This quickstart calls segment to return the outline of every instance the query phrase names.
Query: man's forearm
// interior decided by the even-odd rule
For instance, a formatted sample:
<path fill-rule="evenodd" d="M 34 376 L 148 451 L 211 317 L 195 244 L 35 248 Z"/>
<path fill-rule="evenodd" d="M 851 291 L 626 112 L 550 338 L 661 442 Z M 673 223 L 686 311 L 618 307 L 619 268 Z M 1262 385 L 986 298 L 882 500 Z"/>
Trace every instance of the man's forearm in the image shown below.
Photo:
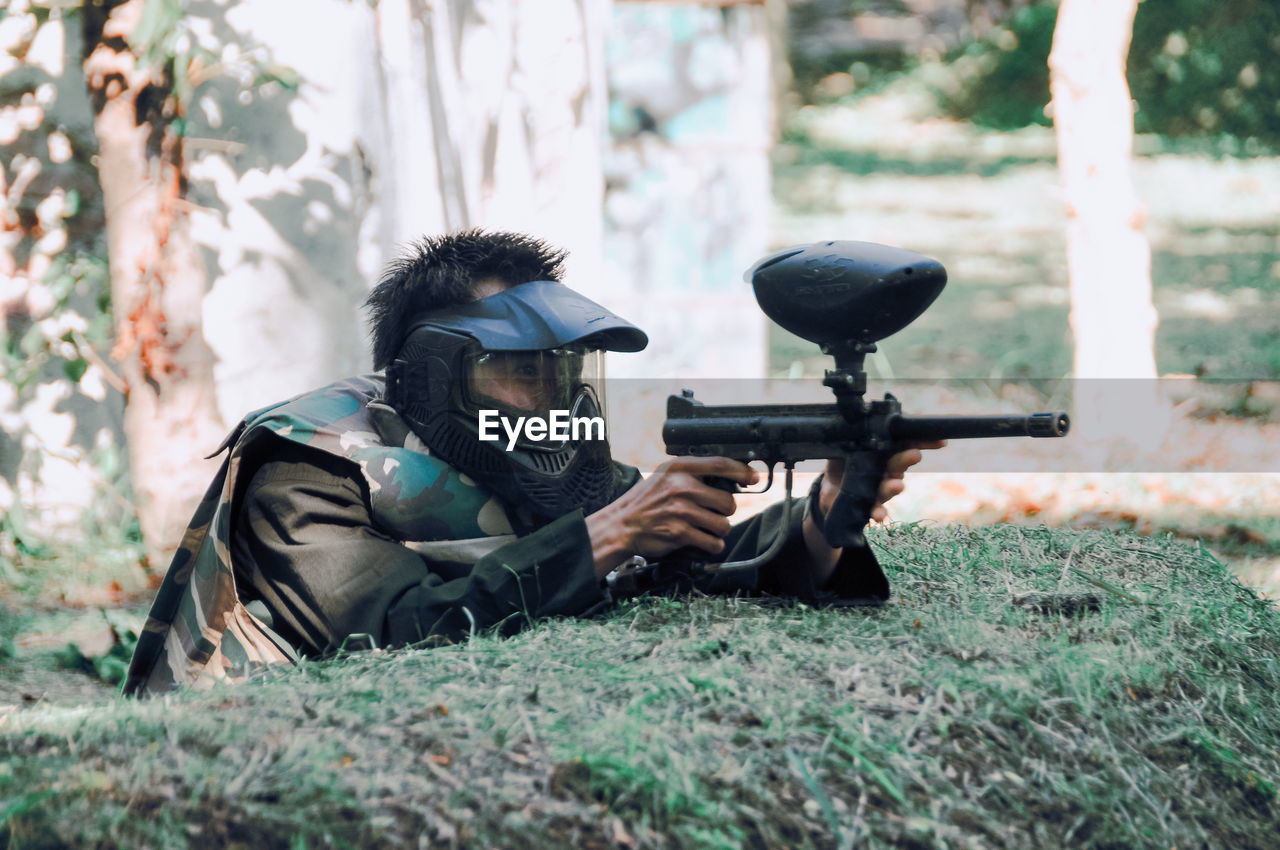
<path fill-rule="evenodd" d="M 530 620 L 543 617 L 580 614 L 604 598 L 602 587 L 593 566 L 591 546 L 580 511 L 560 518 L 530 534 L 497 549 L 478 560 L 465 577 L 444 581 L 434 574 L 406 589 L 386 613 L 387 642 L 398 646 L 434 638 L 456 642 L 471 633 L 502 624 L 504 632 L 514 632 Z"/>
<path fill-rule="evenodd" d="M 807 510 L 802 523 L 802 532 L 804 543 L 810 559 L 809 568 L 814 587 L 820 589 L 825 587 L 833 574 L 843 552 L 843 548 L 834 548 L 829 545 Z"/>

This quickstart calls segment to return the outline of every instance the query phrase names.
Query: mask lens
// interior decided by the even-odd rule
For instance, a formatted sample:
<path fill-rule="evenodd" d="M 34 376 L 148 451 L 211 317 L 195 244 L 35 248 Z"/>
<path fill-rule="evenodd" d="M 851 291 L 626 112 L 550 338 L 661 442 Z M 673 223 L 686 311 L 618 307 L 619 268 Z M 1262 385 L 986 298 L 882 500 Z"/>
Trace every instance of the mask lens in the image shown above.
<path fill-rule="evenodd" d="M 591 386 L 603 410 L 603 352 L 579 347 L 568 347 L 542 351 L 476 352 L 466 358 L 467 400 L 475 410 L 494 408 L 519 415 L 549 418 L 554 411 L 572 412 L 583 385 Z"/>
<path fill-rule="evenodd" d="M 474 357 L 469 365 L 469 390 L 473 400 L 479 403 L 490 402 L 499 407 L 528 414 L 541 414 L 552 409 L 561 398 L 564 375 L 555 360 L 545 357 L 543 352 L 484 352 Z"/>

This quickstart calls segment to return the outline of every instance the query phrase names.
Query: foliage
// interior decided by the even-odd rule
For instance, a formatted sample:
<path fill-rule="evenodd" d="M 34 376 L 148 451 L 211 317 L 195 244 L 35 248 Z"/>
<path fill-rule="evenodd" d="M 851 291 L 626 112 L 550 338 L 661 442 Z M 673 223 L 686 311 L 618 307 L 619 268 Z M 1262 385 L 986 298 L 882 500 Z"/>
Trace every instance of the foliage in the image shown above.
<path fill-rule="evenodd" d="M 24 572 L 20 564 L 37 560 L 53 529 L 31 495 L 45 486 L 61 488 L 52 501 L 59 505 L 59 531 L 95 535 L 121 523 L 119 455 L 111 413 L 120 408 L 119 383 L 105 357 L 111 338 L 110 291 L 102 232 L 103 212 L 97 177 L 91 113 L 82 79 L 78 79 L 78 10 L 31 7 L 24 3 L 11 6 L 0 44 L 7 60 L 0 72 L 0 92 L 6 106 L 0 110 L 0 183 L 5 189 L 5 204 L 0 207 L 0 482 L 0 561 L 11 576 Z"/>
<path fill-rule="evenodd" d="M 1138 4 L 1127 68 L 1130 91 L 1138 107 L 1134 120 L 1138 131 L 1176 137 L 1224 137 L 1255 141 L 1241 150 L 1228 146 L 1226 153 L 1260 153 L 1280 141 L 1280 76 L 1266 73 L 1280 44 L 1280 6 L 1265 0 L 1148 0 Z M 829 99 L 821 80 L 829 75 L 852 78 L 845 86 L 861 95 L 878 90 L 903 73 L 930 89 L 947 115 L 991 128 L 1007 129 L 1050 124 L 1048 60 L 1057 13 L 1057 0 L 999 3 L 1002 19 L 995 27 L 974 27 L 957 33 L 963 40 L 939 58 L 931 41 L 920 47 L 880 45 L 850 51 L 831 39 L 834 22 L 871 11 L 884 15 L 905 14 L 895 3 L 813 0 L 792 11 L 791 65 L 797 90 L 809 101 Z M 991 13 L 991 4 L 972 3 L 971 8 Z"/>
<path fill-rule="evenodd" d="M 1150 0 L 1138 5 L 1127 68 L 1131 94 L 1138 106 L 1135 116 L 1136 130 L 1173 136 L 1226 135 L 1274 143 L 1280 140 L 1280 78 L 1265 72 L 1280 46 L 1280 8 L 1266 0 Z M 935 80 L 940 102 L 949 114 L 986 126 L 1006 129 L 1051 122 L 1044 109 L 1049 100 L 1048 60 L 1056 18 L 1057 2 L 1043 2 L 1018 10 L 1004 25 L 953 54 Z"/>
<path fill-rule="evenodd" d="M 63 609 L 104 608 L 107 621 L 103 629 L 118 627 L 109 608 L 129 599 L 150 597 L 153 588 L 135 518 L 130 515 L 127 525 L 108 528 L 103 518 L 86 519 L 86 534 L 94 536 L 91 542 L 61 540 L 51 545 L 43 536 L 31 534 L 21 522 L 7 522 L 0 532 L 0 603 L 25 612 Z M 128 643 L 127 629 L 121 629 L 117 641 Z"/>
<path fill-rule="evenodd" d="M 832 75 L 849 74 L 862 92 L 873 89 L 876 85 L 910 66 L 912 58 L 903 51 L 890 46 L 880 48 L 851 50 L 831 39 L 832 21 L 846 21 L 858 15 L 870 12 L 895 16 L 909 14 L 908 5 L 902 0 L 790 0 L 787 4 L 787 22 L 789 42 L 788 61 L 794 88 L 810 101 L 825 99 L 822 81 Z"/>
<path fill-rule="evenodd" d="M 1176 135 L 1225 134 L 1242 138 L 1254 137 L 1273 142 L 1280 140 L 1280 80 L 1273 71 L 1275 54 L 1280 51 L 1280 7 L 1268 0 L 1162 0 L 1142 3 L 1138 8 L 1130 56 L 1129 81 L 1139 108 L 1134 119 L 1138 130 Z"/>
<path fill-rule="evenodd" d="M 80 383 L 92 363 L 105 365 L 98 351 L 109 344 L 111 335 L 110 294 L 105 260 L 99 256 L 68 253 L 55 257 L 43 281 L 29 285 L 26 302 L 39 301 L 41 306 L 38 312 L 13 312 L 0 353 L 0 378 L 21 393 L 40 380 L 48 380 L 51 365 L 73 383 Z"/>
<path fill-rule="evenodd" d="M 1047 65 L 1057 14 L 1057 3 L 1043 3 L 1018 9 L 1004 25 L 952 54 L 945 65 L 936 70 L 931 79 L 944 111 L 986 127 L 1009 129 L 1031 125 L 1051 125 L 1051 118 L 1045 109 L 1049 99 L 1049 74 Z"/>
<path fill-rule="evenodd" d="M 4 665 L 10 662 L 15 656 L 14 640 L 22 624 L 21 616 L 4 605 L 0 604 L 0 665 Z"/>
<path fill-rule="evenodd" d="M 176 127 L 179 136 L 186 132 L 184 114 L 193 102 L 197 89 L 215 76 L 229 74 L 237 77 L 246 90 L 271 83 L 296 91 L 298 81 L 296 71 L 273 62 L 264 48 L 254 45 L 235 45 L 233 50 L 208 38 L 202 40 L 197 34 L 197 29 L 207 29 L 199 18 L 188 13 L 188 0 L 146 0 L 138 24 L 128 38 L 130 48 L 144 65 L 166 69 Z"/>
<path fill-rule="evenodd" d="M 463 646 L 348 656 L 302 666 L 247 685 L 142 702 L 114 700 L 71 710 L 54 705 L 10 710 L 0 739 L 0 816 L 7 841 L 19 846 L 384 846 L 501 847 L 984 846 L 1266 847 L 1280 826 L 1280 611 L 1234 581 L 1204 550 L 1166 540 L 1063 530 L 898 527 L 872 533 L 897 592 L 893 605 L 878 609 L 828 609 L 736 599 L 646 599 L 628 603 L 598 619 L 544 622 L 509 640 L 482 634 Z"/>

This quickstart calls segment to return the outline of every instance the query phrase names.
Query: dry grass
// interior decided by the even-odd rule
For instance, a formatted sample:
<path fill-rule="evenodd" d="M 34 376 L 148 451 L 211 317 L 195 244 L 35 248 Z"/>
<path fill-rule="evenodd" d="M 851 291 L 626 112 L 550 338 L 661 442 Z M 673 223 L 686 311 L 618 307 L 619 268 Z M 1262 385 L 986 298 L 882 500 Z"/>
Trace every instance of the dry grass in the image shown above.
<path fill-rule="evenodd" d="M 1280 613 L 1238 584 L 1202 549 L 1167 539 L 1058 529 L 899 526 L 873 535 L 897 591 L 893 604 L 881 609 L 823 610 L 737 599 L 640 600 L 596 620 L 544 622 L 507 641 L 482 635 L 460 647 L 371 655 L 311 664 L 250 685 L 139 703 L 103 699 L 77 708 L 11 708 L 0 723 L 0 801 L 11 846 L 306 846 L 607 847 L 1267 847 L 1279 826 Z"/>

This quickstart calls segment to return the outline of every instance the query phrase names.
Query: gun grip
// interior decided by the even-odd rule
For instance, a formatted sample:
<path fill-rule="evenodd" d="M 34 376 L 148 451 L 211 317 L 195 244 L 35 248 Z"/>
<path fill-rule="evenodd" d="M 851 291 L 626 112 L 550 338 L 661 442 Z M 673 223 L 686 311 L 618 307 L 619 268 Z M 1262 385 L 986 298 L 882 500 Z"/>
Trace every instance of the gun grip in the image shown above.
<path fill-rule="evenodd" d="M 717 476 L 707 476 L 703 478 L 704 483 L 726 492 L 733 494 L 742 492 L 741 488 L 736 481 L 728 478 Z"/>
<path fill-rule="evenodd" d="M 841 490 L 822 524 L 820 529 L 828 544 L 835 548 L 866 545 L 864 530 L 869 521 L 877 500 L 890 452 L 869 450 L 854 452 L 845 456 L 845 467 Z"/>
<path fill-rule="evenodd" d="M 667 554 L 661 559 L 664 564 L 703 564 L 712 563 L 716 557 L 695 546 L 684 546 Z M 703 479 L 704 483 L 726 492 L 733 494 L 740 492 L 741 488 L 733 479 L 717 476 L 705 476 Z"/>

